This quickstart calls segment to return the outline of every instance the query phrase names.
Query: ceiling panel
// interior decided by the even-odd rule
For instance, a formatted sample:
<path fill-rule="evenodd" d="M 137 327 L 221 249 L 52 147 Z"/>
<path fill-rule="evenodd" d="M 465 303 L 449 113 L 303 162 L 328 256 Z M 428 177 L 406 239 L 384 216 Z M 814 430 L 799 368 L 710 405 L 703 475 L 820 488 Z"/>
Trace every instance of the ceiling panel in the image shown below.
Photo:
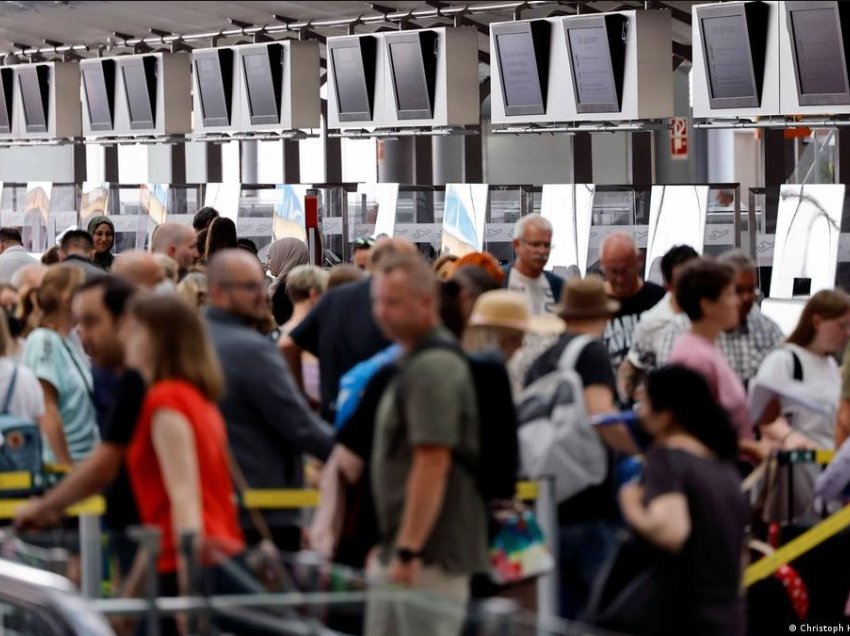
<path fill-rule="evenodd" d="M 278 24 L 274 15 L 300 20 L 324 20 L 376 15 L 377 11 L 366 2 L 325 1 L 321 2 L 203 2 L 179 0 L 171 1 L 118 1 L 100 0 L 32 1 L 0 1 L 0 53 L 13 50 L 13 42 L 30 46 L 44 46 L 45 39 L 71 44 L 87 44 L 93 49 L 106 45 L 112 33 L 117 32 L 137 37 L 148 36 L 151 28 L 184 34 L 212 32 L 233 28 L 229 18 L 257 26 Z M 693 2 L 668 2 L 674 10 L 674 40 L 690 45 L 689 16 Z M 554 13 L 565 14 L 575 13 L 577 2 L 566 2 L 525 10 L 523 17 L 540 17 Z M 595 1 L 581 3 L 583 11 L 592 12 L 644 6 L 644 2 Z M 470 15 L 470 19 L 483 25 L 513 19 L 512 11 L 506 10 L 495 13 Z M 425 2 L 405 2 L 379 0 L 379 5 L 398 11 L 432 8 Z M 345 34 L 345 28 L 322 28 L 317 31 L 326 36 Z M 430 25 L 451 24 L 448 20 L 436 18 L 422 21 Z M 447 6 L 455 5 L 462 6 L 488 3 L 464 2 L 442 2 Z M 481 37 L 481 51 L 488 51 L 487 37 Z M 371 25 L 361 30 L 368 31 L 389 25 Z"/>

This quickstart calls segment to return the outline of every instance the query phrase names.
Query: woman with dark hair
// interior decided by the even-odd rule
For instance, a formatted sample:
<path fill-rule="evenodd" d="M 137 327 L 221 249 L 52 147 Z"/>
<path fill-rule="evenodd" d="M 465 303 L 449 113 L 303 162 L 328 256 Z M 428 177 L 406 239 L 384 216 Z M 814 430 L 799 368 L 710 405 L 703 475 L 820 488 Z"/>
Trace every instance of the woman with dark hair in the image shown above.
<path fill-rule="evenodd" d="M 109 273 L 115 257 L 112 253 L 115 241 L 115 233 L 113 221 L 108 217 L 103 215 L 99 215 L 92 218 L 88 223 L 87 230 L 92 237 L 95 249 L 93 258 L 93 262 Z"/>
<path fill-rule="evenodd" d="M 235 223 L 231 219 L 224 217 L 216 217 L 209 226 L 205 244 L 205 250 L 201 260 L 202 264 L 209 264 L 214 254 L 219 251 L 226 249 L 234 249 L 238 247 L 238 241 L 236 227 Z"/>
<path fill-rule="evenodd" d="M 740 490 L 740 479 L 734 462 L 737 452 L 737 438 L 725 411 L 718 406 L 706 382 L 701 375 L 682 366 L 668 366 L 649 373 L 640 407 L 641 424 L 655 442 L 647 454 L 641 482 L 623 485 L 619 497 L 623 518 L 638 536 L 652 546 L 650 559 L 657 568 L 653 584 L 662 604 L 644 608 L 653 615 L 639 625 L 620 626 L 635 634 L 694 634 L 702 636 L 734 636 L 743 634 L 744 626 L 741 587 L 741 558 L 749 509 Z"/>
<path fill-rule="evenodd" d="M 743 385 L 716 344 L 716 340 L 720 333 L 736 326 L 739 321 L 739 300 L 734 283 L 735 271 L 731 266 L 708 259 L 699 259 L 686 264 L 677 278 L 675 289 L 676 301 L 691 321 L 691 328 L 677 339 L 669 359 L 670 364 L 680 364 L 699 373 L 704 377 L 715 400 L 724 407 L 737 428 L 742 450 L 758 455 L 759 449 L 752 440 L 753 434 L 746 396 Z"/>

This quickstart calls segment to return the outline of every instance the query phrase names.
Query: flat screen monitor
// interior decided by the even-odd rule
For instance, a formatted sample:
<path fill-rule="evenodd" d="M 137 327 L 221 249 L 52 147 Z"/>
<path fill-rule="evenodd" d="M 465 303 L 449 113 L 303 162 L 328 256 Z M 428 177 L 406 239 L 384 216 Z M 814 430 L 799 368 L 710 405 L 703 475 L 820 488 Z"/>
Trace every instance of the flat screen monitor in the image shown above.
<path fill-rule="evenodd" d="M 811 1 L 807 2 L 785 2 L 799 104 L 803 106 L 832 105 L 850 105 L 850 83 L 848 79 L 850 44 L 846 39 L 850 34 L 849 14 L 843 2 L 832 2 Z"/>
<path fill-rule="evenodd" d="M 196 83 L 200 101 L 202 120 L 204 127 L 231 126 L 232 95 L 233 49 L 222 48 L 197 51 L 193 52 Z"/>
<path fill-rule="evenodd" d="M 375 36 L 364 36 L 329 40 L 327 42 L 336 95 L 339 121 L 371 121 L 373 117 L 373 108 L 377 43 Z"/>
<path fill-rule="evenodd" d="M 35 65 L 37 66 L 18 69 L 18 79 L 25 120 L 25 128 L 27 133 L 48 133 L 48 117 L 50 86 L 50 67 L 46 65 Z"/>
<path fill-rule="evenodd" d="M 697 13 L 702 43 L 710 104 L 711 108 L 755 108 L 760 106 L 767 38 L 767 25 L 770 7 L 764 2 L 748 2 L 744 3 L 727 3 L 701 7 Z"/>
<path fill-rule="evenodd" d="M 251 124 L 279 124 L 281 119 L 281 95 L 284 55 L 282 44 L 271 43 L 261 47 L 241 50 L 241 55 L 250 115 Z"/>
<path fill-rule="evenodd" d="M 505 114 L 509 116 L 518 115 L 541 115 L 546 113 L 547 90 L 551 26 L 547 20 L 491 25 L 491 34 L 495 41 L 495 47 L 501 83 Z"/>
<path fill-rule="evenodd" d="M 13 96 L 14 87 L 13 80 L 14 72 L 12 68 L 0 68 L 0 134 L 5 133 L 11 133 Z"/>
<path fill-rule="evenodd" d="M 627 20 L 625 16 L 617 14 L 602 16 L 594 16 L 568 19 L 563 21 L 572 74 L 577 113 L 590 113 L 620 112 L 622 104 L 623 81 L 625 64 L 625 31 Z"/>
<path fill-rule="evenodd" d="M 120 60 L 125 95 L 127 102 L 131 130 L 148 130 L 156 127 L 157 83 L 158 61 L 156 56 L 148 55 Z"/>
<path fill-rule="evenodd" d="M 438 34 L 432 31 L 422 31 L 400 35 L 386 37 L 397 115 L 400 120 L 419 119 L 431 119 L 434 115 L 433 111 L 436 80 Z"/>
<path fill-rule="evenodd" d="M 115 61 L 110 59 L 104 59 L 80 64 L 90 131 L 114 131 L 114 101 Z"/>

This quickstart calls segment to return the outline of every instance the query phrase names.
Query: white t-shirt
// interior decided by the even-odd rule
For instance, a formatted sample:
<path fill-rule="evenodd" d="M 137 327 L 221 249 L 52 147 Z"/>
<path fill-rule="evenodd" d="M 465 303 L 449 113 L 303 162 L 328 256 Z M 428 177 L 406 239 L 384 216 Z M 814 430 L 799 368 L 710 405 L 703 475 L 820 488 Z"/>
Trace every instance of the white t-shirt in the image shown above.
<path fill-rule="evenodd" d="M 767 355 L 756 374 L 756 379 L 763 379 L 779 385 L 795 382 L 795 393 L 828 408 L 828 414 L 814 413 L 801 406 L 789 403 L 787 399 L 782 400 L 781 407 L 793 429 L 811 439 L 820 449 L 833 449 L 834 441 L 836 415 L 840 398 L 842 381 L 838 364 L 831 356 L 820 356 L 794 344 L 786 344 Z M 803 383 L 793 381 L 794 365 L 793 358 L 789 349 L 795 352 L 800 361 L 803 373 Z"/>
<path fill-rule="evenodd" d="M 9 412 L 14 415 L 36 421 L 44 415 L 45 411 L 44 397 L 42 388 L 34 373 L 28 368 L 8 358 L 1 358 L 0 363 L 0 409 L 1 409 L 16 365 L 18 370 L 15 386 L 10 403 Z"/>
<path fill-rule="evenodd" d="M 551 311 L 556 303 L 552 289 L 544 273 L 536 278 L 530 278 L 521 274 L 516 268 L 511 268 L 508 283 L 508 289 L 524 293 L 528 299 L 530 306 L 533 315 L 540 315 Z"/>

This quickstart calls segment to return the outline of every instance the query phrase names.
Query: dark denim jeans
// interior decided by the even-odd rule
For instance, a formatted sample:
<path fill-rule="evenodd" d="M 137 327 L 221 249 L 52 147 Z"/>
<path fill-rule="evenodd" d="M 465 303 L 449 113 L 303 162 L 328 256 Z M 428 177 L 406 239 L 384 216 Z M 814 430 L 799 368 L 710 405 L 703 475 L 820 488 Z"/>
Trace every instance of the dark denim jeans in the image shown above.
<path fill-rule="evenodd" d="M 560 526 L 558 563 L 561 589 L 560 600 L 560 614 L 564 619 L 574 620 L 585 610 L 597 576 L 617 544 L 617 533 L 623 524 L 616 520 L 594 520 L 585 522 Z"/>

